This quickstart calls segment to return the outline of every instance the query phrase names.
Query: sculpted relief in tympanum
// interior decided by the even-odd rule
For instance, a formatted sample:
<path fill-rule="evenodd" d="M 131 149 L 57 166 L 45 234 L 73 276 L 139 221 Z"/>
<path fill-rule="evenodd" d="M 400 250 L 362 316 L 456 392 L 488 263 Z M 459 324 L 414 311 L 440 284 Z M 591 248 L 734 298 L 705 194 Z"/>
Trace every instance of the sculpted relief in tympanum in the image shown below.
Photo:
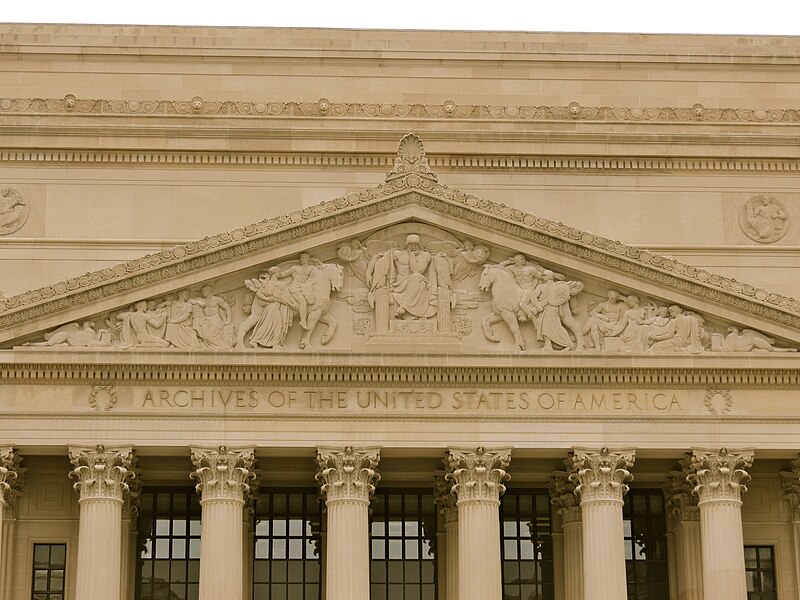
<path fill-rule="evenodd" d="M 447 352 L 476 353 L 497 351 L 516 353 L 554 352 L 619 353 L 794 352 L 763 333 L 690 310 L 682 306 L 565 271 L 557 265 L 537 262 L 524 254 L 451 233 L 431 225 L 408 222 L 386 228 L 361 238 L 344 239 L 332 246 L 301 253 L 285 261 L 265 264 L 251 273 L 233 274 L 215 281 L 142 300 L 79 323 L 68 323 L 24 344 L 36 347 L 128 350 L 247 352 L 280 351 Z"/>

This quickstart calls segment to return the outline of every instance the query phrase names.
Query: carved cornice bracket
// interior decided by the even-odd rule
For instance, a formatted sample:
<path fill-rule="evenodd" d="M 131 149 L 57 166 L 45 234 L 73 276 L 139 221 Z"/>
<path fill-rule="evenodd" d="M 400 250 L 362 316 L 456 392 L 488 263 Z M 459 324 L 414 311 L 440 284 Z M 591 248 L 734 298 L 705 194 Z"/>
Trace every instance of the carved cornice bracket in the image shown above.
<path fill-rule="evenodd" d="M 252 481 L 255 477 L 253 466 L 255 459 L 253 447 L 228 447 L 223 445 L 218 447 L 191 447 L 191 459 L 196 469 L 189 475 L 197 481 L 196 490 L 201 496 L 201 503 L 210 500 L 224 500 L 244 503 L 250 489 Z"/>
<path fill-rule="evenodd" d="M 445 525 L 458 521 L 457 498 L 453 491 L 453 484 L 447 478 L 447 473 L 441 469 L 434 472 L 433 490 L 434 488 L 434 500 L 439 509 L 439 514 L 442 515 Z"/>
<path fill-rule="evenodd" d="M 135 476 L 133 469 L 133 450 L 131 446 L 121 447 L 108 447 L 101 444 L 94 446 L 78 446 L 69 448 L 69 458 L 74 467 L 69 476 L 75 480 L 73 487 L 80 493 L 80 501 L 104 499 L 122 501 L 125 494 L 130 488 L 129 483 Z"/>
<path fill-rule="evenodd" d="M 376 447 L 358 448 L 348 446 L 343 448 L 321 447 L 317 449 L 317 461 L 319 470 L 315 477 L 320 484 L 320 489 L 327 502 L 343 500 L 369 502 L 375 490 L 375 486 L 380 479 L 380 475 L 377 471 L 377 467 L 380 460 L 380 449 Z"/>
<path fill-rule="evenodd" d="M 781 472 L 781 480 L 784 499 L 788 502 L 792 512 L 792 521 L 796 522 L 800 522 L 800 458 L 791 462 L 791 471 L 787 472 Z"/>
<path fill-rule="evenodd" d="M 750 476 L 745 469 L 752 465 L 754 454 L 753 449 L 731 449 L 723 448 L 719 450 L 709 449 L 694 449 L 691 458 L 691 473 L 686 478 L 693 487 L 693 493 L 699 497 L 698 503 L 701 507 L 706 502 L 730 502 L 741 503 L 743 493 L 747 491 L 746 483 L 750 480 Z"/>
<path fill-rule="evenodd" d="M 504 493 L 506 488 L 503 482 L 508 481 L 510 476 L 506 471 L 511 459 L 511 448 L 489 448 L 479 447 L 475 449 L 465 449 L 451 448 L 445 461 L 448 468 L 447 480 L 453 482 L 452 491 L 457 495 L 457 504 L 473 501 L 495 502 L 499 503 L 500 496 Z"/>
<path fill-rule="evenodd" d="M 575 491 L 575 484 L 570 480 L 568 471 L 556 471 L 551 475 L 548 487 L 554 511 L 561 519 L 562 524 L 578 522 L 582 521 L 582 515 L 579 501 Z"/>
<path fill-rule="evenodd" d="M 630 472 L 635 460 L 635 449 L 609 449 L 605 447 L 599 450 L 582 448 L 573 449 L 572 464 L 573 471 L 569 477 L 571 482 L 575 484 L 575 489 L 580 498 L 581 504 L 597 501 L 607 502 L 611 501 L 622 503 L 623 499 L 629 488 L 626 482 L 632 480 L 633 476 Z"/>

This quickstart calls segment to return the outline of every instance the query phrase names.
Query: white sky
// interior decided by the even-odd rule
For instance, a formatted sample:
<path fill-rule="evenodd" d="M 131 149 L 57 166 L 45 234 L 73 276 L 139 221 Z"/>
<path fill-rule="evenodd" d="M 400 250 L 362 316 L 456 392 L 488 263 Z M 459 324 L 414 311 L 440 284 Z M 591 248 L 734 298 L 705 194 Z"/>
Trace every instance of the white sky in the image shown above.
<path fill-rule="evenodd" d="M 128 2 L 117 0 L 0 0 L 0 22 L 206 25 L 239 26 L 497 30 L 605 32 L 757 34 L 768 35 L 800 35 L 800 0 L 753 1 L 745 0 L 509 0 L 503 2 L 484 0 L 288 0 L 238 0 L 220 2 L 208 0 L 135 0 Z"/>

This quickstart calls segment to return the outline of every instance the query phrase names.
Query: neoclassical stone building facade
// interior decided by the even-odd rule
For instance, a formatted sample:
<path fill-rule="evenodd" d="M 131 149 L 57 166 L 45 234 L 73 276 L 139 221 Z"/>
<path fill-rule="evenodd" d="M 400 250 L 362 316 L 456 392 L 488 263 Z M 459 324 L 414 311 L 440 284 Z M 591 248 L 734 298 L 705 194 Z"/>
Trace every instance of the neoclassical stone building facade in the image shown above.
<path fill-rule="evenodd" d="M 788 600 L 800 598 L 800 278 L 799 132 L 800 42 L 795 38 L 2 25 L 0 29 L 0 513 L 0 600 L 620 600 Z"/>

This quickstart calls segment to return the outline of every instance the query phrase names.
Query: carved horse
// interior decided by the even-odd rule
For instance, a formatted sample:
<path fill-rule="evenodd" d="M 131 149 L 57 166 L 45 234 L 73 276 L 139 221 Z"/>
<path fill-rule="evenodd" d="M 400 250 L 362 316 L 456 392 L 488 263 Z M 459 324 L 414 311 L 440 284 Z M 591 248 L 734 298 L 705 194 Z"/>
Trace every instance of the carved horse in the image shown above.
<path fill-rule="evenodd" d="M 310 278 L 313 288 L 313 301 L 308 303 L 307 310 L 307 328 L 298 346 L 302 349 L 310 347 L 310 338 L 319 322 L 327 326 L 320 340 L 323 345 L 327 344 L 332 338 L 339 324 L 329 313 L 331 302 L 331 293 L 340 291 L 343 285 L 343 267 L 336 264 L 322 264 L 312 272 Z"/>
<path fill-rule="evenodd" d="M 504 268 L 496 265 L 485 265 L 478 284 L 480 290 L 490 292 L 492 297 L 491 305 L 492 311 L 482 322 L 483 331 L 486 338 L 492 342 L 499 342 L 500 338 L 494 330 L 492 326 L 500 322 L 505 322 L 513 336 L 517 347 L 521 350 L 525 350 L 525 342 L 522 337 L 517 316 L 520 306 L 522 291 L 511 272 Z"/>

